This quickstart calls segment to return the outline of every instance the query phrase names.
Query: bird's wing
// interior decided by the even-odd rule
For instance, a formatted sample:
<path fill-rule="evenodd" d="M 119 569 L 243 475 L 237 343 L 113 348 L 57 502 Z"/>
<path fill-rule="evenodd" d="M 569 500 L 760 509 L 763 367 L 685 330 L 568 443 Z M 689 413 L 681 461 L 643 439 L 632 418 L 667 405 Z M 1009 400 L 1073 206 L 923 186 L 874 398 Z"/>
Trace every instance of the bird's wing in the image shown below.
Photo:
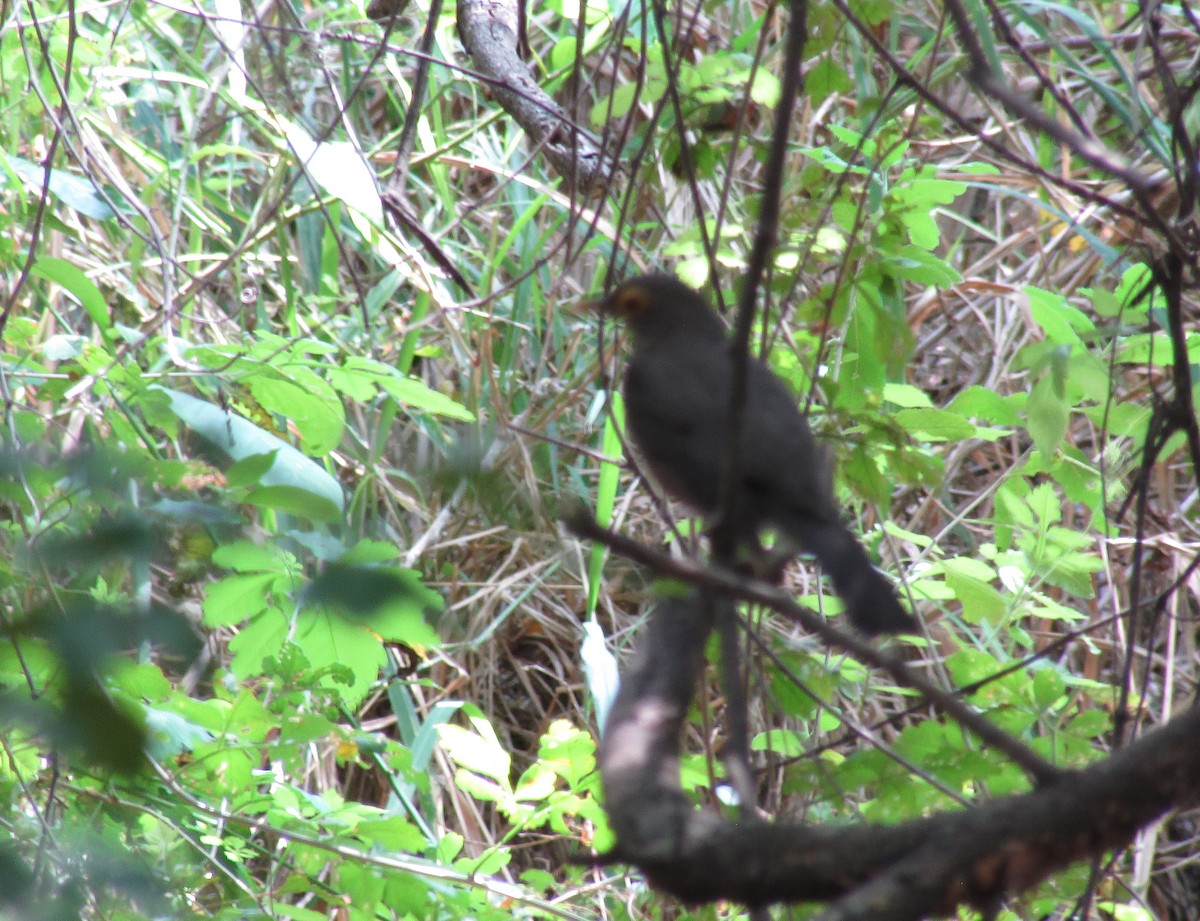
<path fill-rule="evenodd" d="M 786 509 L 795 514 L 807 514 L 819 519 L 837 518 L 832 492 L 832 461 L 828 451 L 816 442 L 796 404 L 794 396 L 764 363 L 753 359 L 748 368 L 748 404 L 744 413 L 743 450 L 743 475 L 748 495 L 759 506 L 761 518 L 772 519 L 778 509 Z"/>
<path fill-rule="evenodd" d="M 699 341 L 682 348 L 678 346 L 647 348 L 634 355 L 627 370 L 624 385 L 627 424 L 650 473 L 670 492 L 701 511 L 710 512 L 717 507 L 727 394 L 723 382 L 728 380 L 728 358 L 722 345 Z"/>
<path fill-rule="evenodd" d="M 666 490 L 705 513 L 717 509 L 725 450 L 731 364 L 726 342 L 675 340 L 665 345 L 644 348 L 632 356 L 624 384 L 628 426 L 648 469 Z M 747 402 L 742 414 L 741 469 L 743 516 L 760 523 L 780 517 L 808 516 L 818 520 L 837 520 L 838 514 L 832 496 L 832 467 L 830 457 L 814 441 L 790 391 L 763 362 L 753 358 L 747 368 Z"/>

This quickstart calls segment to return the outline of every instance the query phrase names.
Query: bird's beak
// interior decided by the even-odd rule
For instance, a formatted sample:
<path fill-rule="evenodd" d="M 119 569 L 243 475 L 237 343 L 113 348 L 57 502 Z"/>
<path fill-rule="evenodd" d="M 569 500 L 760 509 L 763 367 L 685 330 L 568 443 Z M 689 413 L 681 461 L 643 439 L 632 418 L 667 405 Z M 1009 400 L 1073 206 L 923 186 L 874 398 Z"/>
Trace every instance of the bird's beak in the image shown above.
<path fill-rule="evenodd" d="M 610 299 L 602 294 L 588 298 L 580 303 L 580 307 L 582 311 L 599 315 L 603 317 L 611 313 Z"/>

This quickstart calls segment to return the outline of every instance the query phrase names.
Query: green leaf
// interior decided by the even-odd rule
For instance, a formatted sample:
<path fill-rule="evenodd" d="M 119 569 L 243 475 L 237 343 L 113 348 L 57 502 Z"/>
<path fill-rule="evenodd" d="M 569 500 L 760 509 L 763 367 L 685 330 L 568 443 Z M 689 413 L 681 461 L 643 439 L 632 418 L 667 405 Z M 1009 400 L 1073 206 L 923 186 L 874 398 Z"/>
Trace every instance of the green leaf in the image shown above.
<path fill-rule="evenodd" d="M 296 617 L 294 641 L 317 671 L 340 665 L 349 671 L 349 686 L 327 679 L 322 684 L 336 692 L 347 706 L 357 706 L 378 677 L 379 670 L 388 660 L 382 640 L 404 642 L 402 631 L 396 631 L 395 619 L 381 615 L 373 618 L 369 626 L 350 622 L 325 610 L 305 608 Z M 421 622 L 418 614 L 404 623 Z"/>
<path fill-rule="evenodd" d="M 504 848 L 491 848 L 478 858 L 462 858 L 455 862 L 455 868 L 472 876 L 485 876 L 497 874 L 509 864 L 513 855 L 511 850 Z"/>
<path fill-rule="evenodd" d="M 994 657 L 976 650 L 962 649 L 946 658 L 945 664 L 955 684 L 961 687 L 976 684 L 993 676 L 1001 670 L 1001 666 Z"/>
<path fill-rule="evenodd" d="M 419 651 L 436 646 L 440 638 L 425 618 L 428 613 L 440 611 L 444 604 L 443 599 L 433 590 L 422 586 L 419 593 L 415 592 L 401 600 L 394 600 L 377 608 L 367 624 L 371 632 L 391 643 L 398 643 Z"/>
<path fill-rule="evenodd" d="M 1096 902 L 1097 909 L 1112 917 L 1112 921 L 1155 921 L 1156 915 L 1148 908 L 1142 905 L 1102 900 Z"/>
<path fill-rule="evenodd" d="M 280 744 L 302 744 L 326 738 L 334 734 L 335 726 L 330 720 L 317 714 L 307 713 L 290 713 L 275 725 L 279 733 Z"/>
<path fill-rule="evenodd" d="M 946 561 L 942 564 L 946 572 L 946 582 L 963 605 L 963 619 L 971 624 L 996 623 L 1002 620 L 1007 611 L 1007 605 L 1004 598 L 991 584 L 995 577 L 994 571 L 982 562 L 965 558 L 957 558 Z"/>
<path fill-rule="evenodd" d="M 924 436 L 931 440 L 963 440 L 975 434 L 975 426 L 958 414 L 935 408 L 925 409 L 902 409 L 892 415 L 895 421 L 908 431 L 917 436 Z"/>
<path fill-rule="evenodd" d="M 460 766 L 477 774 L 494 779 L 502 790 L 509 790 L 509 776 L 511 768 L 511 759 L 507 752 L 494 738 L 488 739 L 474 732 L 454 724 L 445 723 L 438 727 L 439 740 L 453 761 Z"/>
<path fill-rule="evenodd" d="M 637 96 L 639 88 L 634 82 L 626 82 L 616 86 L 612 92 L 610 99 L 602 99 L 593 106 L 589 114 L 590 121 L 594 125 L 604 124 L 609 117 L 619 118 L 625 115 L 630 111 Z"/>
<path fill-rule="evenodd" d="M 256 506 L 318 522 L 331 523 L 341 520 L 343 513 L 342 508 L 328 499 L 305 488 L 287 485 L 267 485 L 254 488 L 246 495 L 246 502 Z"/>
<path fill-rule="evenodd" d="M 192 722 L 182 715 L 171 710 L 149 707 L 145 707 L 144 712 L 147 735 L 147 746 L 152 757 L 162 760 L 170 759 L 185 751 L 189 751 L 198 745 L 212 740 L 214 734 L 209 730 Z"/>
<path fill-rule="evenodd" d="M 424 411 L 462 421 L 471 422 L 476 421 L 476 415 L 451 398 L 429 387 L 421 381 L 397 375 L 384 378 L 378 382 L 381 389 L 406 408 Z"/>
<path fill-rule="evenodd" d="M 292 366 L 286 376 L 278 372 L 253 375 L 244 380 L 254 397 L 263 408 L 293 421 L 303 440 L 305 449 L 314 456 L 324 456 L 337 447 L 341 440 L 345 424 L 344 408 L 330 385 L 309 370 Z"/>
<path fill-rule="evenodd" d="M 314 141 L 300 125 L 279 118 L 288 145 L 310 178 L 327 194 L 342 201 L 365 217 L 376 227 L 383 227 L 383 209 L 374 171 L 370 167 L 362 151 L 346 141 Z"/>
<path fill-rule="evenodd" d="M 894 484 L 886 473 L 881 470 L 878 461 L 878 451 L 872 446 L 859 443 L 841 465 L 840 474 L 853 486 L 855 490 L 877 505 L 886 505 L 890 500 Z"/>
<path fill-rule="evenodd" d="M 92 180 L 68 172 L 62 169 L 52 169 L 49 174 L 48 191 L 69 207 L 88 217 L 103 221 L 114 219 L 118 214 L 108 202 L 98 194 Z M 25 159 L 0 151 L 0 156 L 31 189 L 41 190 L 46 177 L 46 172 L 43 166 Z M 7 176 L 0 171 L 0 187 L 6 184 Z"/>
<path fill-rule="evenodd" d="M 396 816 L 384 819 L 359 822 L 354 832 L 373 846 L 399 852 L 422 852 L 427 844 L 425 837 L 417 827 L 403 817 Z"/>
<path fill-rule="evenodd" d="M 882 257 L 880 264 L 897 277 L 919 284 L 940 288 L 948 287 L 962 281 L 962 277 L 958 271 L 942 258 L 926 250 L 936 245 L 936 239 L 927 249 L 917 245 L 905 245 Z"/>
<path fill-rule="evenodd" d="M 824 57 L 805 73 L 804 82 L 805 91 L 815 105 L 820 104 L 831 95 L 847 93 L 853 89 L 852 84 L 844 66 L 831 57 Z"/>
<path fill-rule="evenodd" d="M 972 385 L 955 396 L 948 406 L 948 410 L 969 418 L 974 417 L 997 425 L 1014 426 L 1021 424 L 1021 416 L 1010 400 L 991 389 L 976 385 Z"/>
<path fill-rule="evenodd" d="M 596 503 L 596 521 L 604 527 L 609 527 L 620 477 L 620 464 L 601 461 L 599 469 Z M 621 435 L 625 430 L 623 397 L 615 390 L 611 395 L 611 414 L 606 418 L 600 451 L 606 456 L 616 458 L 622 453 Z M 588 596 L 586 613 L 590 616 L 594 610 L 599 596 L 604 562 L 607 557 L 607 549 L 596 542 L 591 549 L 588 566 Z"/>
<path fill-rule="evenodd" d="M 596 743 L 590 733 L 580 729 L 567 720 L 559 719 L 553 722 L 540 741 L 538 755 L 542 762 L 575 789 L 594 774 Z"/>
<path fill-rule="evenodd" d="M 247 486 L 260 482 L 274 464 L 277 452 L 251 455 L 235 462 L 226 472 L 226 484 L 234 487 Z"/>
<path fill-rule="evenodd" d="M 1106 735 L 1112 728 L 1112 720 L 1103 710 L 1096 709 L 1083 712 L 1073 719 L 1072 719 L 1066 730 L 1071 734 L 1085 738 L 1096 738 Z"/>
<path fill-rule="evenodd" d="M 575 36 L 569 35 L 562 38 L 551 46 L 549 54 L 550 68 L 553 72 L 567 68 L 575 59 L 578 42 Z"/>
<path fill-rule="evenodd" d="M 1029 299 L 1030 313 L 1033 318 L 1043 330 L 1050 342 L 1060 345 L 1082 345 L 1080 335 L 1094 332 L 1095 326 L 1087 316 L 1066 301 L 1062 295 L 1047 291 L 1028 285 L 1024 290 Z"/>
<path fill-rule="evenodd" d="M 1043 455 L 1050 456 L 1056 451 L 1066 433 L 1069 417 L 1069 407 L 1055 386 L 1053 376 L 1047 375 L 1041 378 L 1030 393 L 1026 408 L 1026 413 L 1028 428 L 1035 445 Z"/>
<path fill-rule="evenodd" d="M 919 205 L 930 210 L 937 205 L 951 204 L 968 189 L 967 185 L 959 180 L 937 178 L 927 174 L 932 173 L 932 169 L 926 168 L 921 176 L 914 178 L 907 186 L 900 188 L 899 193 L 907 203 Z"/>
<path fill-rule="evenodd" d="M 919 388 L 909 384 L 894 383 L 888 382 L 883 389 L 883 398 L 889 402 L 905 408 L 932 408 L 933 404 L 929 396 Z"/>
<path fill-rule="evenodd" d="M 168 395 L 171 409 L 181 421 L 235 461 L 258 455 L 274 453 L 276 461 L 260 479 L 264 487 L 273 486 L 289 487 L 309 494 L 312 498 L 306 502 L 294 501 L 295 506 L 311 510 L 316 520 L 334 520 L 342 515 L 345 500 L 341 484 L 323 468 L 292 446 L 233 412 L 185 393 L 154 386 L 149 391 Z M 284 502 L 282 495 L 274 499 L 268 494 L 261 498 L 265 505 L 275 501 Z"/>
<path fill-rule="evenodd" d="M 217 548 L 213 553 L 213 562 L 238 572 L 266 572 L 285 574 L 294 566 L 295 561 L 291 554 L 280 550 L 277 546 L 243 540 L 229 542 Z"/>
<path fill-rule="evenodd" d="M 1032 685 L 1034 702 L 1040 707 L 1045 709 L 1050 707 L 1061 698 L 1065 691 L 1065 683 L 1063 679 L 1055 669 L 1050 667 L 1040 668 L 1035 672 Z"/>
<path fill-rule="evenodd" d="M 775 75 L 760 67 L 755 73 L 749 92 L 751 99 L 756 103 L 773 109 L 778 103 L 782 90 L 781 83 Z"/>
<path fill-rule="evenodd" d="M 930 251 L 935 249 L 940 241 L 940 230 L 933 214 L 920 211 L 908 211 L 901 214 L 901 221 L 907 229 L 910 241 L 919 251 Z"/>
<path fill-rule="evenodd" d="M 270 594 L 278 578 L 274 572 L 229 576 L 208 585 L 202 607 L 205 625 L 212 627 L 232 626 L 258 614 L 272 605 Z"/>
<path fill-rule="evenodd" d="M 30 270 L 31 276 L 51 281 L 59 285 L 84 307 L 92 321 L 102 330 L 109 330 L 111 323 L 107 302 L 97 286 L 75 265 L 64 259 L 52 257 L 39 257 Z"/>
<path fill-rule="evenodd" d="M 807 740 L 805 736 L 792 730 L 774 729 L 757 734 L 751 741 L 751 751 L 769 752 L 776 756 L 788 758 L 802 756 L 807 749 Z"/>
<path fill-rule="evenodd" d="M 529 803 L 540 803 L 551 797 L 555 792 L 557 781 L 557 776 L 543 764 L 535 764 L 526 770 L 518 780 L 513 792 L 514 798 Z"/>
<path fill-rule="evenodd" d="M 465 843 L 463 837 L 455 832 L 445 832 L 437 844 L 437 857 L 440 863 L 448 864 L 455 860 Z"/>
<path fill-rule="evenodd" d="M 422 585 L 416 573 L 396 567 L 370 566 L 347 563 L 343 560 L 326 564 L 319 575 L 310 582 L 305 597 L 306 603 L 329 606 L 355 618 L 368 619 L 395 604 L 406 610 L 409 605 L 415 605 L 418 610 L 431 602 L 440 602 L 440 598 Z"/>

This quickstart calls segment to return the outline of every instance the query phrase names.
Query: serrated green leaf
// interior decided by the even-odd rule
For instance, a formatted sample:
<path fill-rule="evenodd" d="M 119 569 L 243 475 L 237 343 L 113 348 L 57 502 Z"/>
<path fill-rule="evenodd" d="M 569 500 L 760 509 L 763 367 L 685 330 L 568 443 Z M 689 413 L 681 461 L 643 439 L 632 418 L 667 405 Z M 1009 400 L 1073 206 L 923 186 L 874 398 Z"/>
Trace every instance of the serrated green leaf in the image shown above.
<path fill-rule="evenodd" d="M 509 775 L 511 768 L 511 759 L 507 752 L 493 740 L 487 740 L 478 734 L 457 725 L 446 723 L 438 727 L 439 740 L 453 761 L 460 766 L 477 774 L 494 779 L 502 790 L 509 791 Z"/>
<path fill-rule="evenodd" d="M 243 622 L 264 610 L 271 604 L 270 593 L 278 577 L 272 573 L 231 575 L 208 585 L 202 607 L 205 625 L 212 627 L 230 626 Z"/>
<path fill-rule="evenodd" d="M 1029 432 L 1037 448 L 1043 455 L 1050 456 L 1056 451 L 1066 432 L 1069 419 L 1069 408 L 1063 398 L 1056 390 L 1053 379 L 1049 374 L 1042 377 L 1034 387 L 1026 404 L 1026 415 Z"/>
<path fill-rule="evenodd" d="M 961 558 L 947 561 L 943 564 L 946 570 L 946 582 L 961 603 L 963 617 L 966 622 L 976 624 L 1000 622 L 1008 610 L 1003 596 L 990 584 L 995 574 L 989 567 L 977 561 Z"/>
<path fill-rule="evenodd" d="M 974 434 L 975 426 L 958 414 L 934 408 L 924 409 L 902 409 L 893 414 L 894 420 L 906 430 L 916 435 L 938 440 L 960 440 L 969 438 Z"/>
<path fill-rule="evenodd" d="M 337 447 L 341 440 L 345 424 L 344 408 L 330 385 L 307 369 L 291 368 L 287 377 L 277 373 L 257 374 L 249 377 L 244 381 L 258 403 L 269 412 L 276 413 L 294 422 L 308 454 L 319 457 L 324 456 Z"/>

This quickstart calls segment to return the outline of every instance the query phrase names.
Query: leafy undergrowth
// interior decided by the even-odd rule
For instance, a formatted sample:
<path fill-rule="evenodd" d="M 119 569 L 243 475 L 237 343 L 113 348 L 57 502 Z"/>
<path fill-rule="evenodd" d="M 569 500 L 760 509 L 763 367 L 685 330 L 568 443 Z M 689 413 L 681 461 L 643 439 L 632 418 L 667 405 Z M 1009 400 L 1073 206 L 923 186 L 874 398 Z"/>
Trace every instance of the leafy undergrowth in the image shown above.
<path fill-rule="evenodd" d="M 85 9 L 49 1 L 12 8 L 0 36 L 0 252 L 4 275 L 2 558 L 4 748 L 0 909 L 21 917 L 621 917 L 673 913 L 636 880 L 581 860 L 610 843 L 597 795 L 594 699 L 604 661 L 579 649 L 590 620 L 619 652 L 634 643 L 654 575 L 567 536 L 558 519 L 581 503 L 639 540 L 691 546 L 687 521 L 668 529 L 664 504 L 628 469 L 602 384 L 619 374 L 618 347 L 579 302 L 602 286 L 609 266 L 668 267 L 733 301 L 749 247 L 777 83 L 779 23 L 756 1 L 679 9 L 666 56 L 650 14 L 552 3 L 529 13 L 537 76 L 591 128 L 623 141 L 626 168 L 602 194 L 574 196 L 495 107 L 458 47 L 451 10 L 436 21 L 428 88 L 402 180 L 393 175 L 428 8 L 412 8 L 386 37 L 349 5 L 272 10 L 270 21 L 241 22 L 250 7 L 217 3 L 225 21 L 141 1 Z M 794 125 L 779 238 L 755 338 L 838 456 L 839 495 L 865 541 L 921 615 L 926 635 L 894 641 L 909 659 L 1060 765 L 1103 757 L 1120 709 L 1150 725 L 1166 719 L 1195 678 L 1189 580 L 1150 618 L 1116 617 L 1191 574 L 1194 485 L 1170 444 L 1144 480 L 1145 503 L 1118 516 L 1170 357 L 1139 245 L 1149 241 L 1115 192 L 1043 135 L 964 96 L 953 43 L 924 4 L 859 3 L 865 33 L 828 3 L 810 10 L 805 113 Z M 814 822 L 900 819 L 1026 788 L 1021 772 L 906 693 L 767 612 L 749 611 L 759 641 L 748 645 L 762 810 Z M 1009 9 L 1027 49 L 1103 142 L 1155 177 L 1169 209 L 1170 129 L 1113 11 L 1101 3 Z M 1105 868 L 1076 868 L 1011 907 L 1012 917 L 1063 917 L 1084 891 L 1121 917 L 1195 917 L 1195 891 L 1175 862 L 1191 845 L 1191 820 L 1178 817 Z M 714 680 L 699 700 L 683 780 L 699 801 L 717 802 L 724 705 Z M 837 602 L 804 565 L 787 574 L 796 596 L 836 617 Z M 374 176 L 390 182 L 421 234 L 385 222 Z M 902 58 L 927 96 L 895 80 L 869 33 Z M 1028 78 L 1027 60 L 995 47 L 1013 81 Z M 1183 68 L 1185 40 L 1166 37 L 1168 62 Z M 996 134 L 1023 159 L 998 156 Z"/>

